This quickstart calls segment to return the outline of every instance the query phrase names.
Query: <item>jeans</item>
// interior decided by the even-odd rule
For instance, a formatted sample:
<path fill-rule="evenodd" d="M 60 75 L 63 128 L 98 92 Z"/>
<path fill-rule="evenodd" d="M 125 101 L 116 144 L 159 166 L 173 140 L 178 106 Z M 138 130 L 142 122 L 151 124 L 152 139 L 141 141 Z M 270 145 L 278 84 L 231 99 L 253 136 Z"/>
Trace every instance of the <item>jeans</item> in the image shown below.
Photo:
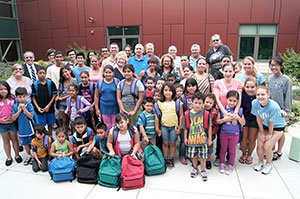
<path fill-rule="evenodd" d="M 171 143 L 175 143 L 176 141 L 177 135 L 175 129 L 175 127 L 168 127 L 161 125 L 162 137 L 163 143 L 169 142 Z"/>
<path fill-rule="evenodd" d="M 184 129 L 183 129 L 180 135 L 180 141 L 179 154 L 179 158 L 180 158 L 184 157 L 185 159 L 186 155 L 186 146 L 184 142 Z"/>
<path fill-rule="evenodd" d="M 43 158 L 38 158 L 42 164 L 41 167 L 41 169 L 39 166 L 35 158 L 32 166 L 32 168 L 34 172 L 38 172 L 40 170 L 44 172 L 46 172 L 48 169 L 48 164 L 47 160 L 48 162 L 48 158 L 47 156 Z"/>

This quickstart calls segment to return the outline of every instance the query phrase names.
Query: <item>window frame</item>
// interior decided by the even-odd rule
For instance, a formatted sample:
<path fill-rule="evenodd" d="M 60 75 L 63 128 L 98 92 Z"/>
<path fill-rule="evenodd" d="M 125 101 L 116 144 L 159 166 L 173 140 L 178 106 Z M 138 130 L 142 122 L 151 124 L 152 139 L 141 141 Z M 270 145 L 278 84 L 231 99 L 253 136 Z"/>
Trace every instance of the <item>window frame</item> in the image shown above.
<path fill-rule="evenodd" d="M 107 46 L 111 45 L 110 44 L 110 40 L 113 39 L 122 39 L 122 46 L 118 48 L 120 48 L 120 50 L 127 46 L 126 39 L 129 38 L 136 38 L 138 39 L 138 43 L 140 43 L 140 38 L 141 28 L 138 24 L 137 26 L 134 27 L 138 27 L 139 31 L 139 35 L 125 35 L 125 27 L 129 27 L 127 26 L 108 26 L 106 27 L 107 39 Z M 111 27 L 122 27 L 122 33 L 124 34 L 120 35 L 114 35 L 110 36 L 109 33 L 108 27 L 109 28 Z M 134 49 L 134 46 L 132 46 L 132 49 Z"/>

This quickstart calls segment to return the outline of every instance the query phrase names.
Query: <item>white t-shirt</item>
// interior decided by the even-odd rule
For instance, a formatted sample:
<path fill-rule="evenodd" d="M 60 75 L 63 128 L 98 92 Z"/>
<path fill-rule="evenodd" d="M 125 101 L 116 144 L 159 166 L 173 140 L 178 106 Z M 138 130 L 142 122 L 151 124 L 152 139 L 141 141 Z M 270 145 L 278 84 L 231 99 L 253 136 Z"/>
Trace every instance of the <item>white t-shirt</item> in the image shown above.
<path fill-rule="evenodd" d="M 55 65 L 51 65 L 53 66 L 50 66 L 47 70 L 46 78 L 48 78 L 52 80 L 55 84 L 58 90 L 59 88 L 59 84 L 60 72 L 60 68 L 62 67 L 58 67 Z"/>

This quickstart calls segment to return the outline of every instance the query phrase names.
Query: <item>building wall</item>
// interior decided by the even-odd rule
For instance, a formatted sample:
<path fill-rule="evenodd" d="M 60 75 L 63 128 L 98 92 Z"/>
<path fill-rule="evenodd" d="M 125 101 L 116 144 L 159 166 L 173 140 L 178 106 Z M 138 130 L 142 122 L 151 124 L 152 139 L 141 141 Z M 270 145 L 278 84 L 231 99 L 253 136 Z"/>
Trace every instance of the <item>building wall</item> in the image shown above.
<path fill-rule="evenodd" d="M 286 48 L 293 47 L 296 51 L 300 51 L 300 0 L 18 0 L 18 10 L 23 51 L 28 50 L 33 50 L 36 54 L 37 59 L 41 59 L 46 57 L 45 53 L 48 48 L 54 48 L 64 51 L 74 42 L 92 49 L 98 49 L 102 46 L 107 44 L 107 37 L 106 26 L 117 26 L 140 25 L 141 31 L 141 43 L 153 42 L 155 46 L 155 54 L 160 55 L 167 51 L 169 45 L 176 45 L 178 49 L 178 54 L 186 53 L 190 53 L 190 46 L 195 43 L 201 44 L 201 54 L 205 55 L 209 47 L 210 36 L 216 33 L 220 34 L 224 44 L 228 45 L 236 58 L 237 57 L 239 24 L 251 23 L 268 24 L 279 24 L 277 48 L 277 52 L 284 52 Z M 87 19 L 93 16 L 94 22 L 90 23 Z"/>

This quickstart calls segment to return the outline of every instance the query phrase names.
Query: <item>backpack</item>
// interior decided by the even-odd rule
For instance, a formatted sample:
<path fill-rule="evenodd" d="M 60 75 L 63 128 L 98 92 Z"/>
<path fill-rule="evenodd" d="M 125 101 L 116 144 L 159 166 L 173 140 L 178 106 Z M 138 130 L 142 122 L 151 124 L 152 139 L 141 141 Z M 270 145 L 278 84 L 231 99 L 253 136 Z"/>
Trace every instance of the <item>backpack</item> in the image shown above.
<path fill-rule="evenodd" d="M 83 133 L 85 134 L 81 137 L 83 138 L 78 138 L 77 135 L 77 133 L 74 133 L 73 137 L 72 135 L 72 142 L 78 145 L 80 141 L 81 144 L 85 144 L 89 142 L 90 141 L 88 141 L 90 137 L 92 134 L 92 129 L 88 127 L 87 128 L 87 132 Z M 87 133 L 87 136 L 85 137 L 83 136 Z"/>
<path fill-rule="evenodd" d="M 238 112 L 238 114 L 241 118 L 242 117 L 243 111 L 243 110 L 241 107 Z M 242 129 L 243 126 L 238 122 L 240 132 L 242 132 L 242 131 L 243 127 Z M 224 116 L 221 110 L 220 112 L 221 118 L 225 117 Z M 224 108 L 226 110 L 225 108 L 227 107 L 225 105 Z M 241 133 L 240 134 L 241 136 Z"/>
<path fill-rule="evenodd" d="M 147 121 L 146 116 L 144 112 L 142 112 L 139 116 L 139 117 L 141 120 L 143 124 L 144 129 L 145 128 L 147 124 Z M 140 127 L 139 129 L 139 124 L 136 123 L 136 126 L 141 136 Z"/>
<path fill-rule="evenodd" d="M 146 175 L 150 176 L 153 175 L 157 175 L 162 174 L 166 172 L 166 166 L 165 161 L 163 155 L 161 151 L 157 146 L 151 144 L 146 147 L 145 147 L 144 151 L 145 161 L 144 159 L 145 171 Z"/>
<path fill-rule="evenodd" d="M 157 102 L 156 104 L 155 102 L 154 107 L 155 113 L 156 113 L 159 119 L 160 120 L 161 120 L 162 114 L 160 109 Z M 177 99 L 175 103 L 176 107 L 176 113 L 178 116 L 179 118 L 180 106 L 180 99 Z"/>
<path fill-rule="evenodd" d="M 120 177 L 121 173 L 121 158 L 118 156 L 110 157 L 108 153 L 105 153 L 103 158 L 102 159 L 99 170 L 99 175 L 98 182 L 99 184 L 107 187 L 116 188 L 119 186 Z"/>
<path fill-rule="evenodd" d="M 185 95 L 183 93 L 182 96 L 180 98 L 183 103 L 183 111 L 185 112 L 187 109 L 187 100 Z"/>
<path fill-rule="evenodd" d="M 46 78 L 46 82 L 48 87 L 49 96 L 51 97 L 52 96 L 51 83 L 52 83 L 51 80 L 47 79 Z M 40 81 L 38 80 L 34 82 L 33 83 L 35 90 L 35 95 L 37 98 L 38 94 L 38 84 L 40 84 Z"/>
<path fill-rule="evenodd" d="M 99 96 L 100 98 L 102 91 L 102 87 L 104 79 L 100 79 L 98 82 L 98 86 Z M 113 81 L 116 87 L 118 86 L 118 84 L 119 80 L 117 78 L 113 78 Z"/>
<path fill-rule="evenodd" d="M 209 119 L 208 121 L 210 115 L 208 111 L 204 110 L 204 120 L 203 118 L 204 124 L 204 130 L 206 133 L 207 135 L 208 133 L 208 123 Z M 184 115 L 186 123 L 186 128 L 189 132 L 190 126 L 190 118 L 189 114 L 190 112 L 189 110 L 185 112 Z"/>
<path fill-rule="evenodd" d="M 91 82 L 89 84 L 89 89 L 92 96 L 93 99 L 94 97 L 94 84 L 95 83 Z M 82 86 L 82 84 L 80 84 L 80 89 Z"/>
<path fill-rule="evenodd" d="M 130 155 L 125 155 L 122 160 L 121 171 L 121 176 L 120 180 L 121 182 L 121 186 L 123 190 L 127 190 L 136 189 L 144 187 L 145 183 L 144 168 L 144 163 L 143 165 L 142 161 L 133 159 L 134 158 Z"/>
<path fill-rule="evenodd" d="M 67 181 L 71 181 L 75 179 L 76 173 L 75 174 L 76 168 L 76 164 L 74 160 L 73 160 L 69 157 L 63 157 L 61 158 L 55 158 L 49 162 L 48 167 L 48 171 L 51 178 L 54 182 Z"/>
<path fill-rule="evenodd" d="M 101 160 L 95 154 L 91 153 L 87 154 L 86 153 L 77 160 L 77 172 L 76 170 L 77 177 L 77 181 L 81 183 L 96 184 L 98 179 L 98 176 L 99 168 Z"/>
<path fill-rule="evenodd" d="M 75 106 L 77 111 L 80 110 L 81 106 L 81 98 L 84 96 L 77 95 Z M 79 114 L 85 118 L 85 120 L 89 120 L 91 116 L 90 115 L 89 111 L 85 112 L 82 112 Z M 71 97 L 67 98 L 67 107 L 70 111 L 71 109 Z"/>
<path fill-rule="evenodd" d="M 138 99 L 138 97 L 135 93 L 136 83 L 137 85 L 138 79 L 134 78 L 133 79 L 133 80 L 131 84 L 131 87 L 130 92 L 133 97 L 137 99 Z M 125 85 L 125 80 L 124 78 L 121 82 L 120 80 L 120 89 L 121 95 L 122 95 Z"/>

